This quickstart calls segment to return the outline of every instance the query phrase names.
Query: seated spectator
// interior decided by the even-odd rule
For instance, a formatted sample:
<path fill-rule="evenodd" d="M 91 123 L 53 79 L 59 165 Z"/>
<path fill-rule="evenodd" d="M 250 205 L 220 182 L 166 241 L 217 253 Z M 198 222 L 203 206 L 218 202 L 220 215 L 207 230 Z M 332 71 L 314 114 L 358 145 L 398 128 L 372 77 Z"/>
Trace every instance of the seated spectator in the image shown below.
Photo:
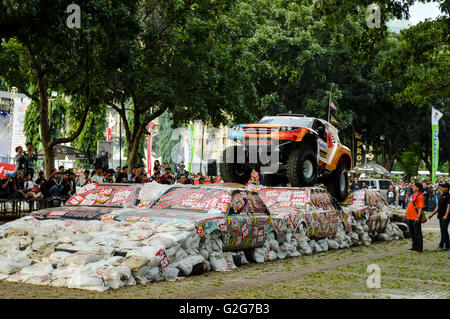
<path fill-rule="evenodd" d="M 17 187 L 16 186 L 16 179 L 14 178 L 14 174 L 6 173 L 5 176 L 6 178 L 0 180 L 0 198 L 4 199 L 8 199 L 15 198 L 17 193 L 16 192 Z"/>
<path fill-rule="evenodd" d="M 71 182 L 72 186 L 71 191 L 69 193 L 70 196 L 74 195 L 76 192 L 76 177 L 75 173 L 71 170 L 69 170 L 69 181 Z"/>
<path fill-rule="evenodd" d="M 55 170 L 52 176 L 47 183 L 48 186 L 47 187 L 49 191 L 51 197 L 58 197 L 62 190 L 63 186 L 62 184 L 61 186 L 61 180 L 62 176 L 61 176 L 60 172 Z"/>
<path fill-rule="evenodd" d="M 41 193 L 44 198 L 50 197 L 51 196 L 49 192 L 48 185 L 47 186 L 48 181 L 45 179 L 45 175 L 43 171 L 41 171 L 40 173 L 39 171 L 38 177 L 35 182 L 35 185 L 39 186 L 40 190 Z"/>
<path fill-rule="evenodd" d="M 79 177 L 78 184 L 82 187 L 92 182 L 90 176 L 90 171 L 87 169 L 86 169 L 83 174 L 83 175 Z"/>
<path fill-rule="evenodd" d="M 25 180 L 23 175 L 23 171 L 19 170 L 17 173 L 16 180 L 17 194 L 19 198 L 26 198 L 33 197 L 32 193 L 31 195 L 30 193 L 30 189 L 27 189 L 25 186 Z"/>
<path fill-rule="evenodd" d="M 72 192 L 73 192 L 73 186 L 72 182 L 69 177 L 69 173 L 67 171 L 63 173 L 63 176 L 60 183 L 60 188 L 61 190 L 57 196 L 61 197 L 62 198 L 68 198 L 70 197 Z"/>
<path fill-rule="evenodd" d="M 105 180 L 103 174 L 103 169 L 101 167 L 97 167 L 93 176 L 91 179 L 93 183 L 95 183 L 100 184 L 105 182 Z"/>
<path fill-rule="evenodd" d="M 27 174 L 25 178 L 25 189 L 28 189 L 29 191 L 30 196 L 28 196 L 32 198 L 41 197 L 42 195 L 39 185 L 34 184 L 32 180 L 31 179 L 31 174 Z"/>
<path fill-rule="evenodd" d="M 166 167 L 165 169 L 165 173 L 161 177 L 162 184 L 173 184 L 173 182 L 171 174 L 171 169 L 170 167 Z"/>
<path fill-rule="evenodd" d="M 199 180 L 199 184 L 201 185 L 205 184 L 205 179 L 202 177 L 200 177 Z"/>
<path fill-rule="evenodd" d="M 149 182 L 149 180 L 147 174 L 143 174 L 145 175 L 142 175 L 140 181 L 141 183 L 145 183 Z"/>
<path fill-rule="evenodd" d="M 151 177 L 151 181 L 154 182 L 162 183 L 160 173 L 159 171 L 155 171 L 154 175 L 152 176 Z"/>
<path fill-rule="evenodd" d="M 115 183 L 125 183 L 127 182 L 128 174 L 128 168 L 127 166 L 123 166 L 122 169 L 122 171 L 117 175 Z"/>
<path fill-rule="evenodd" d="M 107 173 L 105 176 L 105 179 L 106 183 L 114 183 L 114 177 L 111 173 Z"/>

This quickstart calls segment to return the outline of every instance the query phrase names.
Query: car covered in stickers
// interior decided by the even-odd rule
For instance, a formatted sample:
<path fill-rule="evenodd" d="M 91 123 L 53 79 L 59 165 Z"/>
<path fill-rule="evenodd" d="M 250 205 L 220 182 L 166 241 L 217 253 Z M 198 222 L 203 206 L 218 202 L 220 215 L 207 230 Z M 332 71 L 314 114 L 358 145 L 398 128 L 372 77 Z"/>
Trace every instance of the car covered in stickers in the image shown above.
<path fill-rule="evenodd" d="M 183 186 L 170 187 L 149 209 L 127 208 L 113 212 L 114 219 L 126 222 L 145 222 L 169 223 L 180 228 L 193 226 L 200 237 L 205 238 L 214 233 L 220 234 L 224 251 L 231 250 L 242 250 L 261 247 L 271 232 L 279 243 L 285 241 L 289 233 L 294 233 L 300 229 L 311 238 L 325 238 L 334 236 L 340 224 L 347 231 L 351 230 L 351 214 L 345 214 L 323 187 L 307 188 L 249 188 L 210 186 Z"/>
<path fill-rule="evenodd" d="M 37 219 L 53 219 L 57 218 L 68 219 L 93 220 L 100 220 L 102 216 L 110 213 L 115 210 L 126 207 L 147 207 L 152 203 L 138 200 L 138 195 L 142 186 L 138 184 L 99 184 L 91 183 L 82 188 L 67 200 L 64 206 L 60 207 L 49 208 L 31 212 L 32 216 Z"/>
<path fill-rule="evenodd" d="M 364 189 L 353 191 L 346 200 L 340 203 L 343 210 L 348 214 L 350 214 L 357 219 L 366 218 L 368 227 L 371 233 L 383 231 L 388 221 L 393 215 L 393 209 L 387 203 L 381 194 L 375 190 Z"/>
<path fill-rule="evenodd" d="M 293 114 L 280 114 L 276 116 L 267 116 L 263 118 L 256 124 L 242 124 L 231 127 L 227 137 L 237 143 L 224 150 L 220 168 L 222 178 L 226 182 L 234 182 L 246 184 L 253 168 L 264 175 L 264 185 L 269 186 L 276 186 L 288 184 L 294 187 L 311 187 L 320 182 L 325 184 L 329 192 L 339 200 L 344 200 L 348 194 L 348 171 L 352 165 L 350 149 L 342 144 L 339 138 L 338 130 L 328 122 L 321 119 Z"/>

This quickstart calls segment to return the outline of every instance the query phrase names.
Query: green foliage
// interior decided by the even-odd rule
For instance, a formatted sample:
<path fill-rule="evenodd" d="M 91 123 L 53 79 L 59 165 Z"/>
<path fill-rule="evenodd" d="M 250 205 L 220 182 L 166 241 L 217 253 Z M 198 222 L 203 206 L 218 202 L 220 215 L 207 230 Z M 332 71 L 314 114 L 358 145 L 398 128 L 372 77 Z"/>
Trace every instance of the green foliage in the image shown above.
<path fill-rule="evenodd" d="M 414 176 L 417 176 L 420 162 L 421 162 L 420 155 L 421 151 L 421 147 L 419 143 L 415 142 L 410 144 L 406 149 L 400 156 L 400 163 L 403 170 L 408 179 Z"/>
<path fill-rule="evenodd" d="M 101 140 L 105 140 L 105 129 L 106 107 L 105 105 L 101 105 L 96 112 L 92 112 L 88 114 L 84 128 L 80 134 L 71 144 L 73 147 L 78 149 L 84 152 L 92 159 L 97 155 L 97 141 Z M 87 160 L 77 161 L 77 163 L 80 167 L 87 168 L 91 168 L 92 166 L 91 162 Z M 76 119 L 73 119 L 71 124 L 72 128 L 77 126 Z"/>
<path fill-rule="evenodd" d="M 158 130 L 158 134 L 154 138 L 152 143 L 153 147 L 152 151 L 154 152 L 154 157 L 161 157 L 162 161 L 167 161 L 169 166 L 175 171 L 176 164 L 173 160 L 172 152 L 174 148 L 181 140 L 181 136 L 176 136 L 176 139 L 172 139 L 173 127 L 173 123 L 170 113 L 166 112 L 158 118 L 159 124 Z"/>

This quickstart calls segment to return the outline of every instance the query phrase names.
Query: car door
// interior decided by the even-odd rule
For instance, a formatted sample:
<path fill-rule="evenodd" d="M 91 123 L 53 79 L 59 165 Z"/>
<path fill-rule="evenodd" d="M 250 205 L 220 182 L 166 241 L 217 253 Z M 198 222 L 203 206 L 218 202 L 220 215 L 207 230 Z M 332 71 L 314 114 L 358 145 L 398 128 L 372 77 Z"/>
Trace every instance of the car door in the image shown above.
<path fill-rule="evenodd" d="M 227 231 L 224 237 L 224 248 L 234 250 L 240 250 L 251 246 L 252 230 L 252 220 L 246 191 L 241 190 L 237 190 L 232 193 L 229 208 L 227 214 Z"/>

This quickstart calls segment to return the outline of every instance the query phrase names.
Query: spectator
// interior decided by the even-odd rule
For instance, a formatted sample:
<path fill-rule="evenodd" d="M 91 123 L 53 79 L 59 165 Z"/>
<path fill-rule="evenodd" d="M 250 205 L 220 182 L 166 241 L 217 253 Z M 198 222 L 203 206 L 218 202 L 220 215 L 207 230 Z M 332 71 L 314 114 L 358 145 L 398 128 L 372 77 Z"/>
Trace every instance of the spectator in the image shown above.
<path fill-rule="evenodd" d="M 127 166 L 123 166 L 122 170 L 118 175 L 116 179 L 116 183 L 123 183 L 127 182 L 128 172 L 128 168 Z"/>
<path fill-rule="evenodd" d="M 185 165 L 183 164 L 182 163 L 177 171 L 177 176 L 181 174 L 185 174 L 186 170 L 185 172 Z"/>
<path fill-rule="evenodd" d="M 65 171 L 67 172 L 64 172 L 61 180 L 60 187 L 61 191 L 59 192 L 58 196 L 64 198 L 69 198 L 73 192 L 73 186 L 72 182 L 69 177 L 69 172 Z"/>
<path fill-rule="evenodd" d="M 391 184 L 389 187 L 389 189 L 386 195 L 386 200 L 388 205 L 394 206 L 395 205 L 395 201 L 397 196 L 396 196 L 397 194 L 393 185 Z"/>
<path fill-rule="evenodd" d="M 110 172 L 108 172 L 105 176 L 105 182 L 108 183 L 114 183 L 114 177 L 112 173 Z"/>
<path fill-rule="evenodd" d="M 136 175 L 136 170 L 138 169 L 134 168 L 130 171 L 132 172 L 128 174 L 127 178 L 129 182 L 134 182 L 134 178 Z"/>
<path fill-rule="evenodd" d="M 448 229 L 450 218 L 450 209 L 449 184 L 445 183 L 440 185 L 442 192 L 440 199 L 437 206 L 429 217 L 430 219 L 437 213 L 440 226 L 441 236 L 441 240 L 437 249 L 439 251 L 450 250 L 450 241 L 449 236 Z"/>
<path fill-rule="evenodd" d="M 160 170 L 161 176 L 164 175 L 166 167 L 168 166 L 168 162 L 164 161 L 164 163 L 163 161 L 160 167 Z"/>
<path fill-rule="evenodd" d="M 97 167 L 93 176 L 91 180 L 92 180 L 92 182 L 99 184 L 104 183 L 105 181 L 103 174 L 103 169 L 101 167 Z"/>
<path fill-rule="evenodd" d="M 69 193 L 70 196 L 74 195 L 76 192 L 76 176 L 74 172 L 70 170 L 68 174 L 69 176 L 69 181 L 70 181 L 72 185 L 71 190 Z"/>
<path fill-rule="evenodd" d="M 406 207 L 406 186 L 402 184 L 399 191 L 399 202 L 398 200 L 399 206 L 403 209 L 407 208 Z"/>
<path fill-rule="evenodd" d="M 155 160 L 153 169 L 153 173 L 154 175 L 156 171 L 160 172 L 161 167 L 159 166 L 161 166 L 159 160 Z"/>
<path fill-rule="evenodd" d="M 351 186 L 350 187 L 352 191 L 355 191 L 361 189 L 361 187 L 357 178 L 355 178 L 355 179 Z"/>
<path fill-rule="evenodd" d="M 152 182 L 155 182 L 162 183 L 161 178 L 160 171 L 158 170 L 159 171 L 155 171 L 154 175 L 152 176 L 151 177 Z"/>
<path fill-rule="evenodd" d="M 162 184 L 173 184 L 173 182 L 171 174 L 171 169 L 170 167 L 166 167 L 165 170 L 165 172 L 161 177 Z"/>
<path fill-rule="evenodd" d="M 114 173 L 114 177 L 117 182 L 118 177 L 121 172 L 121 167 L 119 166 L 117 167 L 116 168 L 116 172 Z"/>
<path fill-rule="evenodd" d="M 58 170 L 61 175 L 63 174 L 65 170 L 64 166 L 61 165 L 61 167 L 60 165 Z"/>
<path fill-rule="evenodd" d="M 15 198 L 16 196 L 16 189 L 17 189 L 16 185 L 16 181 L 14 173 L 13 174 L 7 173 L 5 175 L 6 178 L 0 180 L 0 198 L 4 199 L 11 198 Z"/>
<path fill-rule="evenodd" d="M 90 176 L 90 172 L 87 168 L 79 179 L 79 183 L 80 187 L 82 187 L 92 182 Z"/>
<path fill-rule="evenodd" d="M 413 194 L 409 198 L 409 203 L 406 212 L 406 218 L 408 222 L 409 229 L 412 240 L 412 246 L 411 250 L 418 252 L 423 252 L 423 241 L 421 225 L 420 220 L 422 214 L 424 214 L 425 199 L 422 194 L 422 183 L 414 183 L 412 187 L 413 189 Z"/>
<path fill-rule="evenodd" d="M 15 160 L 16 166 L 14 172 L 22 171 L 25 169 L 26 163 L 26 159 L 22 146 L 17 146 L 15 150 L 17 154 L 16 153 Z"/>
<path fill-rule="evenodd" d="M 30 142 L 26 144 L 27 150 L 27 152 L 25 152 L 25 176 L 29 174 L 31 175 L 31 181 L 32 181 L 34 176 L 35 160 L 36 162 L 38 158 L 37 155 L 37 149 L 32 147 L 32 142 L 31 144 Z"/>
<path fill-rule="evenodd" d="M 20 171 L 17 171 L 16 181 L 17 191 L 18 196 L 22 198 L 26 198 L 33 197 L 32 193 L 31 195 L 30 193 L 30 189 L 27 189 L 25 186 L 25 180 L 23 175 L 23 171 L 19 170 Z"/>
<path fill-rule="evenodd" d="M 46 198 L 51 196 L 49 192 L 48 185 L 47 186 L 48 181 L 45 179 L 45 175 L 44 172 L 40 171 L 38 175 L 39 177 L 36 179 L 35 184 L 39 186 L 41 192 L 43 197 Z"/>
<path fill-rule="evenodd" d="M 58 197 L 61 192 L 63 188 L 63 185 L 61 185 L 61 177 L 60 172 L 55 170 L 52 176 L 48 182 L 48 189 L 51 197 Z"/>
<path fill-rule="evenodd" d="M 362 184 L 361 189 L 369 189 L 367 186 L 365 181 L 363 181 Z"/>
<path fill-rule="evenodd" d="M 28 197 L 32 197 L 34 198 L 43 196 L 40 190 L 39 185 L 34 184 L 34 183 L 31 179 L 31 174 L 27 174 L 25 177 L 25 189 L 28 189 L 29 191 L 30 196 Z"/>
<path fill-rule="evenodd" d="M 205 183 L 205 179 L 202 177 L 200 177 L 199 180 L 199 184 L 202 185 Z"/>

